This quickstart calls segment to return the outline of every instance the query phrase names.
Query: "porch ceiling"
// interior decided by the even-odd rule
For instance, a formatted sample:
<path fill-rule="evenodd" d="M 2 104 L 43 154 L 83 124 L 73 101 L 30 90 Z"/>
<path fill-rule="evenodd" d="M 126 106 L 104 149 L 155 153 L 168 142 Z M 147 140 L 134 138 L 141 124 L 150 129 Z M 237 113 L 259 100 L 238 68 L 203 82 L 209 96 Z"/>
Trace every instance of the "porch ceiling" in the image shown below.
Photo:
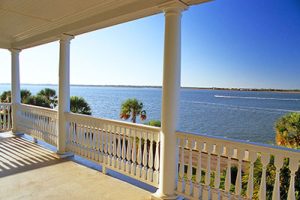
<path fill-rule="evenodd" d="M 62 33 L 72 35 L 76 35 L 84 33 L 106 27 L 125 22 L 152 15 L 162 12 L 160 6 L 165 3 L 177 1 L 178 0 L 83 0 L 23 0 L 0 0 L 0 48 L 15 48 L 22 49 L 53 41 L 57 40 Z M 187 5 L 196 5 L 210 0 L 181 0 L 181 2 Z"/>

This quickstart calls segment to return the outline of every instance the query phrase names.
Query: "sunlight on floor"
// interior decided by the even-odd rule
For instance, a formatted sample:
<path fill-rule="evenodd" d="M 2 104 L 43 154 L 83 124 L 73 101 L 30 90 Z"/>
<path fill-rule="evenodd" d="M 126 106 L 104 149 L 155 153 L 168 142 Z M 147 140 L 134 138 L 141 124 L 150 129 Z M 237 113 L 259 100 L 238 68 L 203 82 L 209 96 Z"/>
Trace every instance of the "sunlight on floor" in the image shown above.
<path fill-rule="evenodd" d="M 0 199 L 56 199 L 90 199 L 113 200 L 122 199 L 135 200 L 148 199 L 151 193 L 147 191 L 125 182 L 107 175 L 105 175 L 98 171 L 87 167 L 66 159 L 58 159 L 54 153 L 26 140 L 19 138 L 6 136 L 0 132 Z"/>

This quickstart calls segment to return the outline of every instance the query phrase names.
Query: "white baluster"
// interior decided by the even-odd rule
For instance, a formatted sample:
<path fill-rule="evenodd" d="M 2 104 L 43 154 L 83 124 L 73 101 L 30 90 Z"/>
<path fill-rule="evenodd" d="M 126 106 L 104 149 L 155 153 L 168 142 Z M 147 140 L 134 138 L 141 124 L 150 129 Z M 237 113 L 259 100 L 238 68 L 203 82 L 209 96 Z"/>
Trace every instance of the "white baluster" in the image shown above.
<path fill-rule="evenodd" d="M 116 168 L 117 162 L 117 129 L 114 125 L 113 140 L 113 153 L 112 162 L 112 166 Z"/>
<path fill-rule="evenodd" d="M 215 152 L 217 155 L 217 161 L 215 171 L 215 172 L 214 189 L 212 193 L 212 200 L 220 200 L 221 196 L 219 195 L 221 195 L 220 190 L 220 162 L 221 156 L 223 152 L 223 145 L 216 144 L 215 148 Z"/>
<path fill-rule="evenodd" d="M 202 157 L 203 143 L 199 140 L 196 141 L 197 158 L 197 162 L 196 179 L 196 184 L 194 185 L 194 189 L 193 193 L 195 198 L 198 199 L 202 199 L 202 186 L 201 182 L 202 174 Z"/>
<path fill-rule="evenodd" d="M 109 139 L 110 141 L 111 128 L 112 128 L 110 124 L 106 124 L 105 138 L 104 142 L 105 141 L 106 157 L 106 163 L 109 167 L 111 165 L 110 152 L 110 144 Z"/>
<path fill-rule="evenodd" d="M 88 127 L 85 125 L 83 125 L 83 139 L 84 143 L 83 141 L 84 147 L 84 156 L 87 158 L 89 158 L 89 153 L 90 155 L 89 150 L 90 148 L 89 147 L 90 143 L 89 145 L 89 127 Z M 81 123 L 86 124 L 84 121 Z"/>
<path fill-rule="evenodd" d="M 87 158 L 90 159 L 91 159 L 91 154 L 92 144 L 91 146 L 92 142 L 92 130 L 91 132 L 92 128 L 90 124 L 88 126 L 87 124 L 86 132 L 87 130 L 86 134 L 87 144 Z"/>
<path fill-rule="evenodd" d="M 80 151 L 80 155 L 83 155 L 83 126 L 80 122 L 79 127 L 79 134 L 80 138 L 79 139 Z"/>
<path fill-rule="evenodd" d="M 299 158 L 289 158 L 289 168 L 291 172 L 290 175 L 290 181 L 289 186 L 288 195 L 287 199 L 290 200 L 296 200 L 295 193 L 295 176 L 296 176 L 295 174 L 296 172 L 299 168 Z"/>
<path fill-rule="evenodd" d="M 249 160 L 250 162 L 249 175 L 247 187 L 247 191 L 246 194 L 247 198 L 252 199 L 253 195 L 253 190 L 254 186 L 253 182 L 254 178 L 254 163 L 257 159 L 257 153 L 253 151 L 249 151 Z"/>
<path fill-rule="evenodd" d="M 6 114 L 1 114 L 2 113 L 6 112 L 4 110 L 4 105 L 0 105 L 0 125 L 0 130 L 5 130 L 4 127 L 4 120 L 3 122 L 5 115 Z"/>
<path fill-rule="evenodd" d="M 9 131 L 11 128 L 11 114 L 10 116 L 11 112 L 11 107 L 9 104 L 7 107 L 7 113 L 8 123 L 8 127 L 7 127 Z"/>
<path fill-rule="evenodd" d="M 9 105 L 5 105 L 7 106 L 4 106 L 4 117 L 3 115 L 5 122 L 4 121 L 5 126 L 5 130 L 8 130 L 6 131 L 10 130 L 9 121 Z"/>
<path fill-rule="evenodd" d="M 86 152 L 86 137 L 85 134 L 86 136 L 85 132 L 86 134 L 85 127 L 85 126 L 83 122 L 81 123 L 83 123 L 82 126 L 82 156 L 86 157 L 85 156 Z"/>
<path fill-rule="evenodd" d="M 77 150 L 79 150 L 78 154 L 81 155 L 82 155 L 82 125 L 79 123 L 77 123 L 78 127 L 78 145 L 79 149 Z"/>
<path fill-rule="evenodd" d="M 265 200 L 266 198 L 266 171 L 268 163 L 269 163 L 270 155 L 266 153 L 262 153 L 261 157 L 262 167 L 262 174 L 260 187 L 259 194 L 259 199 L 261 200 Z"/>
<path fill-rule="evenodd" d="M 193 186 L 192 175 L 193 167 L 192 162 L 193 150 L 192 152 L 193 148 L 193 145 L 194 141 L 190 138 L 188 138 L 187 143 L 188 143 L 187 146 L 189 150 L 188 160 L 187 173 L 187 181 L 185 187 L 185 194 L 189 195 L 187 196 L 192 196 L 193 194 Z"/>
<path fill-rule="evenodd" d="M 160 162 L 159 147 L 159 140 L 160 142 L 159 138 L 160 140 L 159 136 L 160 138 L 159 134 L 155 134 L 156 140 L 155 154 L 154 163 L 154 169 L 153 178 L 153 182 L 158 184 L 159 182 L 159 168 Z"/>
<path fill-rule="evenodd" d="M 8 105 L 5 107 L 5 111 L 6 125 L 6 130 L 8 130 L 9 131 L 11 127 L 10 122 L 11 124 L 10 117 L 10 105 Z"/>
<path fill-rule="evenodd" d="M 3 111 L 2 105 L 0 103 L 0 130 L 3 130 L 3 126 L 2 121 L 3 114 L 1 114 Z"/>
<path fill-rule="evenodd" d="M 103 130 L 103 125 L 101 122 L 99 125 L 98 135 L 99 134 L 98 138 L 98 142 L 99 156 L 99 161 L 102 162 L 104 161 L 104 155 L 103 151 L 104 153 L 103 142 L 103 133 L 104 135 Z"/>
<path fill-rule="evenodd" d="M 85 146 L 84 151 L 84 155 L 87 159 L 88 158 L 89 148 L 89 143 L 88 145 L 89 141 L 88 137 L 89 139 L 88 132 L 88 126 L 84 125 L 84 148 Z M 85 122 L 84 124 L 86 124 Z"/>
<path fill-rule="evenodd" d="M 206 143 L 207 159 L 207 163 L 205 177 L 205 184 L 203 188 L 203 198 L 206 199 L 211 199 L 211 190 L 210 186 L 211 178 L 211 166 L 210 168 L 211 162 L 211 154 L 213 150 L 213 145 L 209 143 Z"/>
<path fill-rule="evenodd" d="M 7 129 L 6 118 L 7 118 L 6 109 L 3 109 L 3 129 L 6 130 Z"/>
<path fill-rule="evenodd" d="M 183 137 L 181 137 L 180 140 L 180 151 L 179 168 L 179 177 L 177 189 L 179 193 L 183 193 L 185 188 L 184 171 L 185 164 L 184 159 L 185 144 L 185 140 L 187 140 Z"/>
<path fill-rule="evenodd" d="M 103 141 L 102 143 L 103 135 L 102 137 L 103 133 L 103 125 L 104 124 L 100 123 L 98 125 L 98 152 L 99 150 L 98 155 L 98 159 L 100 163 L 103 163 Z"/>
<path fill-rule="evenodd" d="M 121 131 L 122 131 L 120 127 L 118 127 L 118 137 L 117 152 L 117 158 L 118 156 L 117 163 L 117 169 L 121 169 L 121 160 L 122 162 L 121 157 L 122 154 L 121 149 L 121 142 L 122 144 L 121 137 Z"/>
<path fill-rule="evenodd" d="M 126 172 L 130 174 L 131 172 L 131 158 L 132 152 L 131 154 L 132 148 L 132 130 L 130 129 L 128 129 L 128 134 L 127 145 L 126 160 L 127 160 L 126 165 Z"/>
<path fill-rule="evenodd" d="M 91 125 L 92 126 L 91 129 L 91 159 L 95 161 L 96 161 L 95 153 L 96 151 L 96 138 L 97 132 L 96 125 L 93 121 Z"/>
<path fill-rule="evenodd" d="M 102 156 L 101 154 L 102 160 L 102 172 L 103 174 L 107 174 L 107 170 L 106 168 L 108 164 L 108 151 L 107 140 L 108 124 L 107 125 L 104 121 L 101 125 L 101 147 L 103 148 L 102 151 Z"/>
<path fill-rule="evenodd" d="M 143 155 L 142 166 L 143 164 L 142 173 L 142 177 L 145 181 L 147 179 L 148 163 L 148 148 L 147 144 L 148 140 L 148 136 L 147 132 L 145 132 L 143 133 L 144 139 L 144 144 Z"/>
<path fill-rule="evenodd" d="M 89 123 L 85 122 L 86 125 L 87 123 L 86 128 L 86 134 L 87 150 L 87 156 L 89 160 L 91 157 L 92 141 L 92 127 L 91 123 Z"/>
<path fill-rule="evenodd" d="M 132 130 L 133 134 L 133 142 L 132 146 L 133 144 L 132 151 L 132 158 L 131 173 L 132 175 L 136 175 L 136 152 L 137 154 L 136 147 L 136 130 Z"/>
<path fill-rule="evenodd" d="M 238 170 L 236 179 L 235 188 L 235 195 L 238 196 L 238 200 L 239 199 L 241 198 L 242 184 L 242 167 L 243 159 L 245 155 L 245 151 L 244 150 L 240 148 L 241 149 L 237 149 L 238 166 Z"/>
<path fill-rule="evenodd" d="M 121 151 L 122 149 L 122 156 L 121 154 L 122 158 L 121 169 L 124 171 L 126 171 L 126 128 L 122 128 L 122 135 L 123 133 L 122 142 L 122 146 Z"/>
<path fill-rule="evenodd" d="M 7 109 L 8 121 L 8 130 L 11 130 L 12 125 L 11 116 L 11 106 L 9 105 Z"/>
<path fill-rule="evenodd" d="M 8 104 L 5 108 L 5 112 L 6 126 L 6 130 L 9 131 L 11 126 L 10 125 L 10 107 Z"/>
<path fill-rule="evenodd" d="M 147 179 L 148 181 L 153 182 L 153 141 L 154 135 L 153 133 L 149 133 L 150 146 L 149 151 L 148 162 L 148 166 L 149 168 L 148 167 Z"/>
<path fill-rule="evenodd" d="M 76 152 L 79 156 L 80 154 L 81 149 L 80 138 L 81 138 L 80 135 L 80 124 L 78 122 L 74 122 L 76 123 Z"/>
<path fill-rule="evenodd" d="M 49 123 L 50 117 L 48 116 L 46 116 L 44 120 L 44 130 L 50 137 L 50 139 L 52 139 L 50 135 L 52 134 L 49 129 Z M 68 122 L 69 124 L 69 121 Z"/>
<path fill-rule="evenodd" d="M 230 189 L 231 185 L 231 161 L 232 163 L 231 159 L 233 155 L 234 151 L 234 149 L 231 149 L 233 148 L 227 146 L 226 148 L 227 164 L 227 168 L 225 182 L 225 187 L 226 197 L 225 195 L 224 199 L 230 199 L 231 197 Z"/>
<path fill-rule="evenodd" d="M 56 145 L 56 135 L 54 131 L 53 132 L 52 123 L 51 122 L 52 118 L 49 118 L 48 125 L 48 130 L 50 134 L 51 132 L 51 137 L 52 143 L 55 147 Z M 73 132 L 73 129 L 72 130 Z"/>
<path fill-rule="evenodd" d="M 141 177 L 142 167 L 141 163 L 142 165 L 142 139 L 141 134 L 142 134 L 139 130 L 138 135 L 138 146 L 137 159 L 137 163 L 138 165 L 136 169 L 136 175 L 137 177 Z"/>
<path fill-rule="evenodd" d="M 5 130 L 4 125 L 4 121 L 2 120 L 5 120 L 1 117 L 5 117 L 5 114 L 0 114 L 0 128 L 1 130 Z M 2 105 L 0 105 L 0 113 L 5 113 L 4 106 Z"/>
<path fill-rule="evenodd" d="M 280 200 L 280 169 L 281 169 L 283 165 L 283 161 L 284 157 L 281 155 L 275 155 L 274 166 L 275 164 L 276 170 L 276 174 L 274 187 L 273 189 L 272 200 Z"/>
<path fill-rule="evenodd" d="M 5 116 L 2 114 L 1 113 L 3 113 L 3 105 L 0 105 L 0 126 L 0 130 L 4 130 L 3 125 L 3 124 L 2 121 L 3 123 L 2 118 Z"/>
<path fill-rule="evenodd" d="M 39 128 L 43 135 L 45 129 L 45 125 L 44 121 L 45 123 L 45 118 L 44 114 L 46 114 L 44 112 L 40 112 L 39 115 L 40 120 L 39 127 Z M 46 135 L 45 135 L 46 137 L 48 136 Z"/>
<path fill-rule="evenodd" d="M 78 123 L 77 122 L 73 122 L 76 124 L 76 154 L 80 154 L 80 142 L 79 144 L 80 140 L 79 142 L 80 139 L 80 135 L 79 137 L 80 131 L 80 127 Z"/>
<path fill-rule="evenodd" d="M 74 152 L 73 144 L 72 140 L 73 142 L 73 133 L 74 127 L 73 122 L 68 122 L 70 123 L 69 128 L 69 133 L 67 139 L 67 144 L 66 148 L 67 146 L 67 151 Z"/>
<path fill-rule="evenodd" d="M 113 142 L 114 126 L 112 125 L 110 125 L 110 129 L 108 137 L 108 165 L 111 166 L 113 165 Z"/>
<path fill-rule="evenodd" d="M 100 162 L 100 158 L 99 157 L 100 153 L 99 148 L 100 147 L 99 142 L 99 137 L 100 133 L 99 128 L 99 123 L 98 125 L 95 121 L 94 127 L 95 125 L 94 134 L 94 142 L 95 160 L 96 162 Z"/>
<path fill-rule="evenodd" d="M 98 141 L 99 129 L 98 125 L 95 121 L 93 124 L 94 125 L 93 136 L 94 136 L 93 138 L 94 154 L 94 158 L 96 162 L 99 162 L 99 150 Z"/>
<path fill-rule="evenodd" d="M 105 165 L 106 164 L 107 166 L 108 162 L 108 147 L 107 142 L 108 128 L 108 124 L 104 124 L 103 127 L 104 128 L 103 133 L 103 144 L 104 150 L 103 148 L 104 154 L 103 159 L 105 160 L 103 161 Z"/>

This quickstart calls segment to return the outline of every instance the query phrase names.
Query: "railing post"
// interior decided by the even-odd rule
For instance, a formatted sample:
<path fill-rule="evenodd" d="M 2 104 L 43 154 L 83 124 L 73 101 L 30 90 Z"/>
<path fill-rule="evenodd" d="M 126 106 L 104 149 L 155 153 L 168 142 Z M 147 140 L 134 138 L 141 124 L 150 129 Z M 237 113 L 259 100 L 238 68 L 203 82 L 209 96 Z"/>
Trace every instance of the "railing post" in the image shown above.
<path fill-rule="evenodd" d="M 159 188 L 157 192 L 152 195 L 152 199 L 176 199 L 177 197 L 175 193 L 177 174 L 177 159 L 178 155 L 176 137 L 176 130 L 178 114 L 180 86 L 181 66 L 181 12 L 188 7 L 180 1 L 173 1 L 173 2 L 163 5 L 162 8 L 165 14 L 165 31 L 164 54 L 163 79 L 162 102 L 162 106 L 161 121 L 162 119 L 160 152 L 161 160 L 160 165 Z"/>
<path fill-rule="evenodd" d="M 11 53 L 11 93 L 12 113 L 12 131 L 15 135 L 17 132 L 17 112 L 18 106 L 21 102 L 20 85 L 20 79 L 19 60 L 19 54 L 21 50 L 17 49 L 10 49 Z"/>
<path fill-rule="evenodd" d="M 58 110 L 58 152 L 56 152 L 60 155 L 65 155 L 66 151 L 66 135 L 68 128 L 64 113 L 66 112 L 70 112 L 70 40 L 74 38 L 74 37 L 69 35 L 63 34 L 60 40 L 59 66 L 59 83 Z"/>

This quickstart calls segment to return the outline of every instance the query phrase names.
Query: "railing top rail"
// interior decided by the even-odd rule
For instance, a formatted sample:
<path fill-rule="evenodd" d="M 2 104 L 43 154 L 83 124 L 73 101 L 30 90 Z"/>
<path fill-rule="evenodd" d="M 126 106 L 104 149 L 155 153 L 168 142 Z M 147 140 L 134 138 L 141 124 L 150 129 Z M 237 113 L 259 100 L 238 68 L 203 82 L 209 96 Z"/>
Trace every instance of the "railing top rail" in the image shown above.
<path fill-rule="evenodd" d="M 11 103 L 6 103 L 0 102 L 0 105 L 11 105 Z"/>
<path fill-rule="evenodd" d="M 46 108 L 38 106 L 31 105 L 25 104 L 19 104 L 19 105 L 21 108 L 26 109 L 38 110 L 46 112 L 55 113 L 58 111 L 50 108 Z"/>
<path fill-rule="evenodd" d="M 300 159 L 300 150 L 288 148 L 266 144 L 251 142 L 243 141 L 245 140 L 230 139 L 222 137 L 215 136 L 211 136 L 200 134 L 183 132 L 181 131 L 177 131 L 176 133 L 178 137 L 184 137 L 198 139 L 202 139 L 204 143 L 207 142 L 215 143 L 216 144 L 225 145 L 225 144 L 232 147 L 233 148 L 238 148 L 250 151 L 253 150 L 257 152 L 263 152 L 273 154 L 283 154 L 283 152 L 286 157 L 291 157 L 296 156 Z"/>
<path fill-rule="evenodd" d="M 112 123 L 116 125 L 122 126 L 131 127 L 139 129 L 148 130 L 154 132 L 160 132 L 160 128 L 158 127 L 154 127 L 146 125 L 141 124 L 137 124 L 126 122 L 115 120 L 103 118 L 99 118 L 91 116 L 80 114 L 75 113 L 71 113 L 65 112 L 65 114 L 67 118 L 67 120 L 72 120 L 72 118 L 80 119 L 84 118 L 93 121 L 93 120 L 100 121 L 106 123 Z"/>

